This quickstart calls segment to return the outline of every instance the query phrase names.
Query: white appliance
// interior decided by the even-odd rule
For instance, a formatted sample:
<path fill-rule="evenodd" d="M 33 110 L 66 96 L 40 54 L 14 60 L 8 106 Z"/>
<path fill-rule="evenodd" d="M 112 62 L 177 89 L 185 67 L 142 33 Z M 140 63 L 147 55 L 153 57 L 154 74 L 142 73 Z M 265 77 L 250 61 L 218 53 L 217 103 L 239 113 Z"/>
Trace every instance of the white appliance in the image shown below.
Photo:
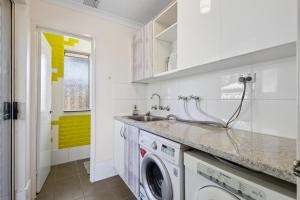
<path fill-rule="evenodd" d="M 183 145 L 152 134 L 141 130 L 139 139 L 140 149 L 140 199 L 145 200 L 184 200 L 184 177 L 183 154 L 183 150 L 187 148 L 183 146 Z"/>
<path fill-rule="evenodd" d="M 254 172 L 241 167 L 225 164 L 207 154 L 202 153 L 198 151 L 192 151 L 184 153 L 185 177 L 185 199 L 188 200 L 296 200 L 296 186 L 292 184 L 281 181 L 263 174 Z"/>

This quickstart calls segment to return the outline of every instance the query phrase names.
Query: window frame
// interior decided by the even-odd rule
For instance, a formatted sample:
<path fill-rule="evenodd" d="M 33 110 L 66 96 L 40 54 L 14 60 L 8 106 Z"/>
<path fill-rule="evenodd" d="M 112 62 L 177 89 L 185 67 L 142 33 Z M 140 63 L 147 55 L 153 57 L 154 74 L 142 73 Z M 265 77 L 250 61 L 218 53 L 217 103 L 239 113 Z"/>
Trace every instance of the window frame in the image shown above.
<path fill-rule="evenodd" d="M 76 110 L 66 110 L 65 107 L 65 102 L 63 104 L 63 112 L 66 113 L 73 113 L 90 112 L 91 110 L 91 90 L 90 86 L 91 82 L 90 80 L 91 74 L 91 55 L 88 53 L 76 51 L 65 50 L 64 53 L 64 60 L 66 56 L 67 57 L 82 58 L 84 58 L 88 59 L 89 63 L 88 64 L 88 94 L 89 100 L 88 105 L 88 109 Z M 63 82 L 63 101 L 65 101 L 65 78 L 64 77 Z"/>

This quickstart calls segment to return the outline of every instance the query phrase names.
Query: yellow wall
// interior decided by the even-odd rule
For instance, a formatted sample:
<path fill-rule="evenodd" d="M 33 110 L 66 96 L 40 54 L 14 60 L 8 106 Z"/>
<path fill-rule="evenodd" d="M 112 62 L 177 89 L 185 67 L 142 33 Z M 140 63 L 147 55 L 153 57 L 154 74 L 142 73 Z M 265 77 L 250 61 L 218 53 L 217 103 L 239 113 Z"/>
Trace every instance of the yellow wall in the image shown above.
<path fill-rule="evenodd" d="M 63 78 L 64 74 L 64 55 L 65 45 L 70 46 L 75 46 L 78 42 L 79 44 L 79 40 L 74 38 L 70 38 L 66 40 L 65 41 L 65 37 L 60 35 L 54 34 L 52 34 L 44 32 L 43 34 L 47 40 L 52 49 L 52 69 L 56 71 L 53 71 L 52 74 L 52 81 L 58 81 L 58 77 Z"/>
<path fill-rule="evenodd" d="M 73 147 L 77 146 L 88 145 L 90 144 L 90 134 L 91 120 L 91 116 L 89 115 L 66 115 L 64 116 L 60 116 L 58 120 L 56 121 L 52 121 L 52 125 L 58 125 L 59 127 L 59 137 L 58 148 L 60 149 Z"/>

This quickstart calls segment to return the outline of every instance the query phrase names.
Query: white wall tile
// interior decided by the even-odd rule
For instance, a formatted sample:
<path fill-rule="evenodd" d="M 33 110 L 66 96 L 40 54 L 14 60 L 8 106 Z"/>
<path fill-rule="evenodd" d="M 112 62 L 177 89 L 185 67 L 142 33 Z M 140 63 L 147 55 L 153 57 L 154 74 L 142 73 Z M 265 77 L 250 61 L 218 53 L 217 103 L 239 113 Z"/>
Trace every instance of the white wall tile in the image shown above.
<path fill-rule="evenodd" d="M 136 98 L 141 100 L 142 98 L 143 100 L 147 99 L 148 89 L 148 85 L 146 84 L 135 84 L 137 94 Z"/>
<path fill-rule="evenodd" d="M 147 97 L 148 101 L 153 93 L 157 93 L 160 94 L 161 92 L 161 85 L 164 83 L 162 82 L 156 82 L 158 83 L 153 83 L 148 85 L 148 99 Z"/>
<path fill-rule="evenodd" d="M 137 104 L 137 100 L 133 99 L 134 100 L 122 99 L 116 99 L 118 100 L 113 100 L 113 114 L 114 116 L 123 115 L 131 115 L 135 104 L 136 106 Z"/>
<path fill-rule="evenodd" d="M 178 100 L 176 99 L 163 99 L 162 102 L 162 106 L 168 106 L 170 107 L 170 111 L 165 110 L 161 111 L 160 112 L 160 116 L 165 117 L 170 114 L 178 115 Z"/>
<path fill-rule="evenodd" d="M 178 109 L 178 116 L 183 119 L 192 120 L 205 120 L 205 117 L 197 111 L 196 106 L 196 104 L 194 100 L 190 100 L 185 103 L 185 101 L 181 100 L 179 100 L 178 103 L 179 108 Z M 198 103 L 200 104 L 199 107 L 204 111 L 206 111 L 206 101 L 204 100 L 202 100 Z"/>
<path fill-rule="evenodd" d="M 225 121 L 232 115 L 238 106 L 243 89 L 242 84 L 237 81 L 241 74 L 256 73 L 256 82 L 247 84 L 246 100 L 243 107 L 240 117 L 230 127 L 286 137 L 294 137 L 294 135 L 297 105 L 293 103 L 296 99 L 296 88 L 297 84 L 296 75 L 296 58 L 292 57 L 279 60 L 274 60 L 269 62 L 261 63 L 224 70 L 178 78 L 159 82 L 148 85 L 147 107 L 153 115 L 164 116 L 168 114 L 175 114 L 184 119 L 207 120 L 212 120 L 205 115 L 201 114 L 197 111 L 193 101 L 188 102 L 188 109 L 192 117 L 188 116 L 184 110 L 183 101 L 178 101 L 178 95 L 188 96 L 193 95 L 200 97 L 201 105 L 202 110 L 215 117 L 220 118 Z M 162 104 L 171 106 L 171 112 L 151 110 L 151 106 L 158 104 L 157 98 L 150 100 L 150 96 L 154 93 L 161 94 L 162 100 Z M 255 100 L 276 100 L 271 103 L 274 107 L 272 108 L 261 101 Z M 285 117 L 280 116 L 280 113 L 285 113 Z M 291 115 L 287 116 L 289 111 Z M 295 100 L 293 101 L 285 101 L 287 100 Z M 272 116 L 268 115 L 272 112 Z M 281 110 L 285 107 L 286 110 Z"/>
<path fill-rule="evenodd" d="M 245 66 L 243 67 L 235 68 L 222 71 L 216 73 L 217 80 L 215 80 L 217 85 L 217 90 L 215 86 L 214 89 L 218 92 L 215 96 L 209 97 L 207 98 L 218 99 L 240 99 L 243 91 L 243 84 L 238 81 L 239 78 L 241 74 L 248 74 L 252 72 L 251 66 Z M 247 99 L 251 97 L 251 92 L 249 85 L 247 90 L 246 93 L 245 99 Z"/>
<path fill-rule="evenodd" d="M 213 116 L 224 121 L 226 123 L 236 110 L 241 101 L 237 100 L 208 100 L 207 103 L 207 113 L 208 113 Z M 230 127 L 240 129 L 247 130 L 251 130 L 251 104 L 250 100 L 245 100 L 243 104 L 242 110 L 239 117 L 232 123 Z"/>
<path fill-rule="evenodd" d="M 146 97 L 147 91 L 147 87 L 145 84 L 141 84 L 123 83 L 114 83 L 112 87 L 112 99 L 145 99 Z"/>
<path fill-rule="evenodd" d="M 147 107 L 147 100 L 145 99 L 140 99 L 139 101 L 138 99 L 136 104 L 138 107 L 138 109 L 140 114 L 144 114 L 149 111 Z"/>
<path fill-rule="evenodd" d="M 253 89 L 255 94 L 253 94 L 255 99 L 296 99 L 297 91 L 297 69 L 296 60 L 295 56 L 290 58 L 279 60 L 275 60 L 270 62 L 262 63 L 257 64 L 253 66 L 253 72 L 255 72 L 257 76 L 257 79 Z"/>
<path fill-rule="evenodd" d="M 291 138 L 297 138 L 297 100 L 253 100 L 253 131 L 261 133 L 269 134 L 279 136 Z"/>
<path fill-rule="evenodd" d="M 160 93 L 162 99 L 178 99 L 179 91 L 179 87 L 178 80 L 174 79 L 172 79 L 164 82 L 162 82 L 160 89 L 161 90 Z"/>

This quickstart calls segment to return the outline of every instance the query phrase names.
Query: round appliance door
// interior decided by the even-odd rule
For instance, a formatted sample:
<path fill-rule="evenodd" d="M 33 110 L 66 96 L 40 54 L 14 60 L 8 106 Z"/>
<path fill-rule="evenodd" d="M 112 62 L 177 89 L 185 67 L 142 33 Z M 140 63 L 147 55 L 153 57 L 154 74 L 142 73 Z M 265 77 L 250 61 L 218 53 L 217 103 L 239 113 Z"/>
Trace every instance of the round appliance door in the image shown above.
<path fill-rule="evenodd" d="M 220 187 L 212 185 L 208 185 L 201 188 L 199 188 L 195 195 L 195 200 L 242 200 L 233 194 Z"/>
<path fill-rule="evenodd" d="M 142 161 L 141 168 L 141 178 L 147 197 L 152 200 L 172 200 L 173 194 L 172 185 L 170 177 L 168 172 L 164 164 L 156 155 L 150 154 L 146 155 Z"/>

